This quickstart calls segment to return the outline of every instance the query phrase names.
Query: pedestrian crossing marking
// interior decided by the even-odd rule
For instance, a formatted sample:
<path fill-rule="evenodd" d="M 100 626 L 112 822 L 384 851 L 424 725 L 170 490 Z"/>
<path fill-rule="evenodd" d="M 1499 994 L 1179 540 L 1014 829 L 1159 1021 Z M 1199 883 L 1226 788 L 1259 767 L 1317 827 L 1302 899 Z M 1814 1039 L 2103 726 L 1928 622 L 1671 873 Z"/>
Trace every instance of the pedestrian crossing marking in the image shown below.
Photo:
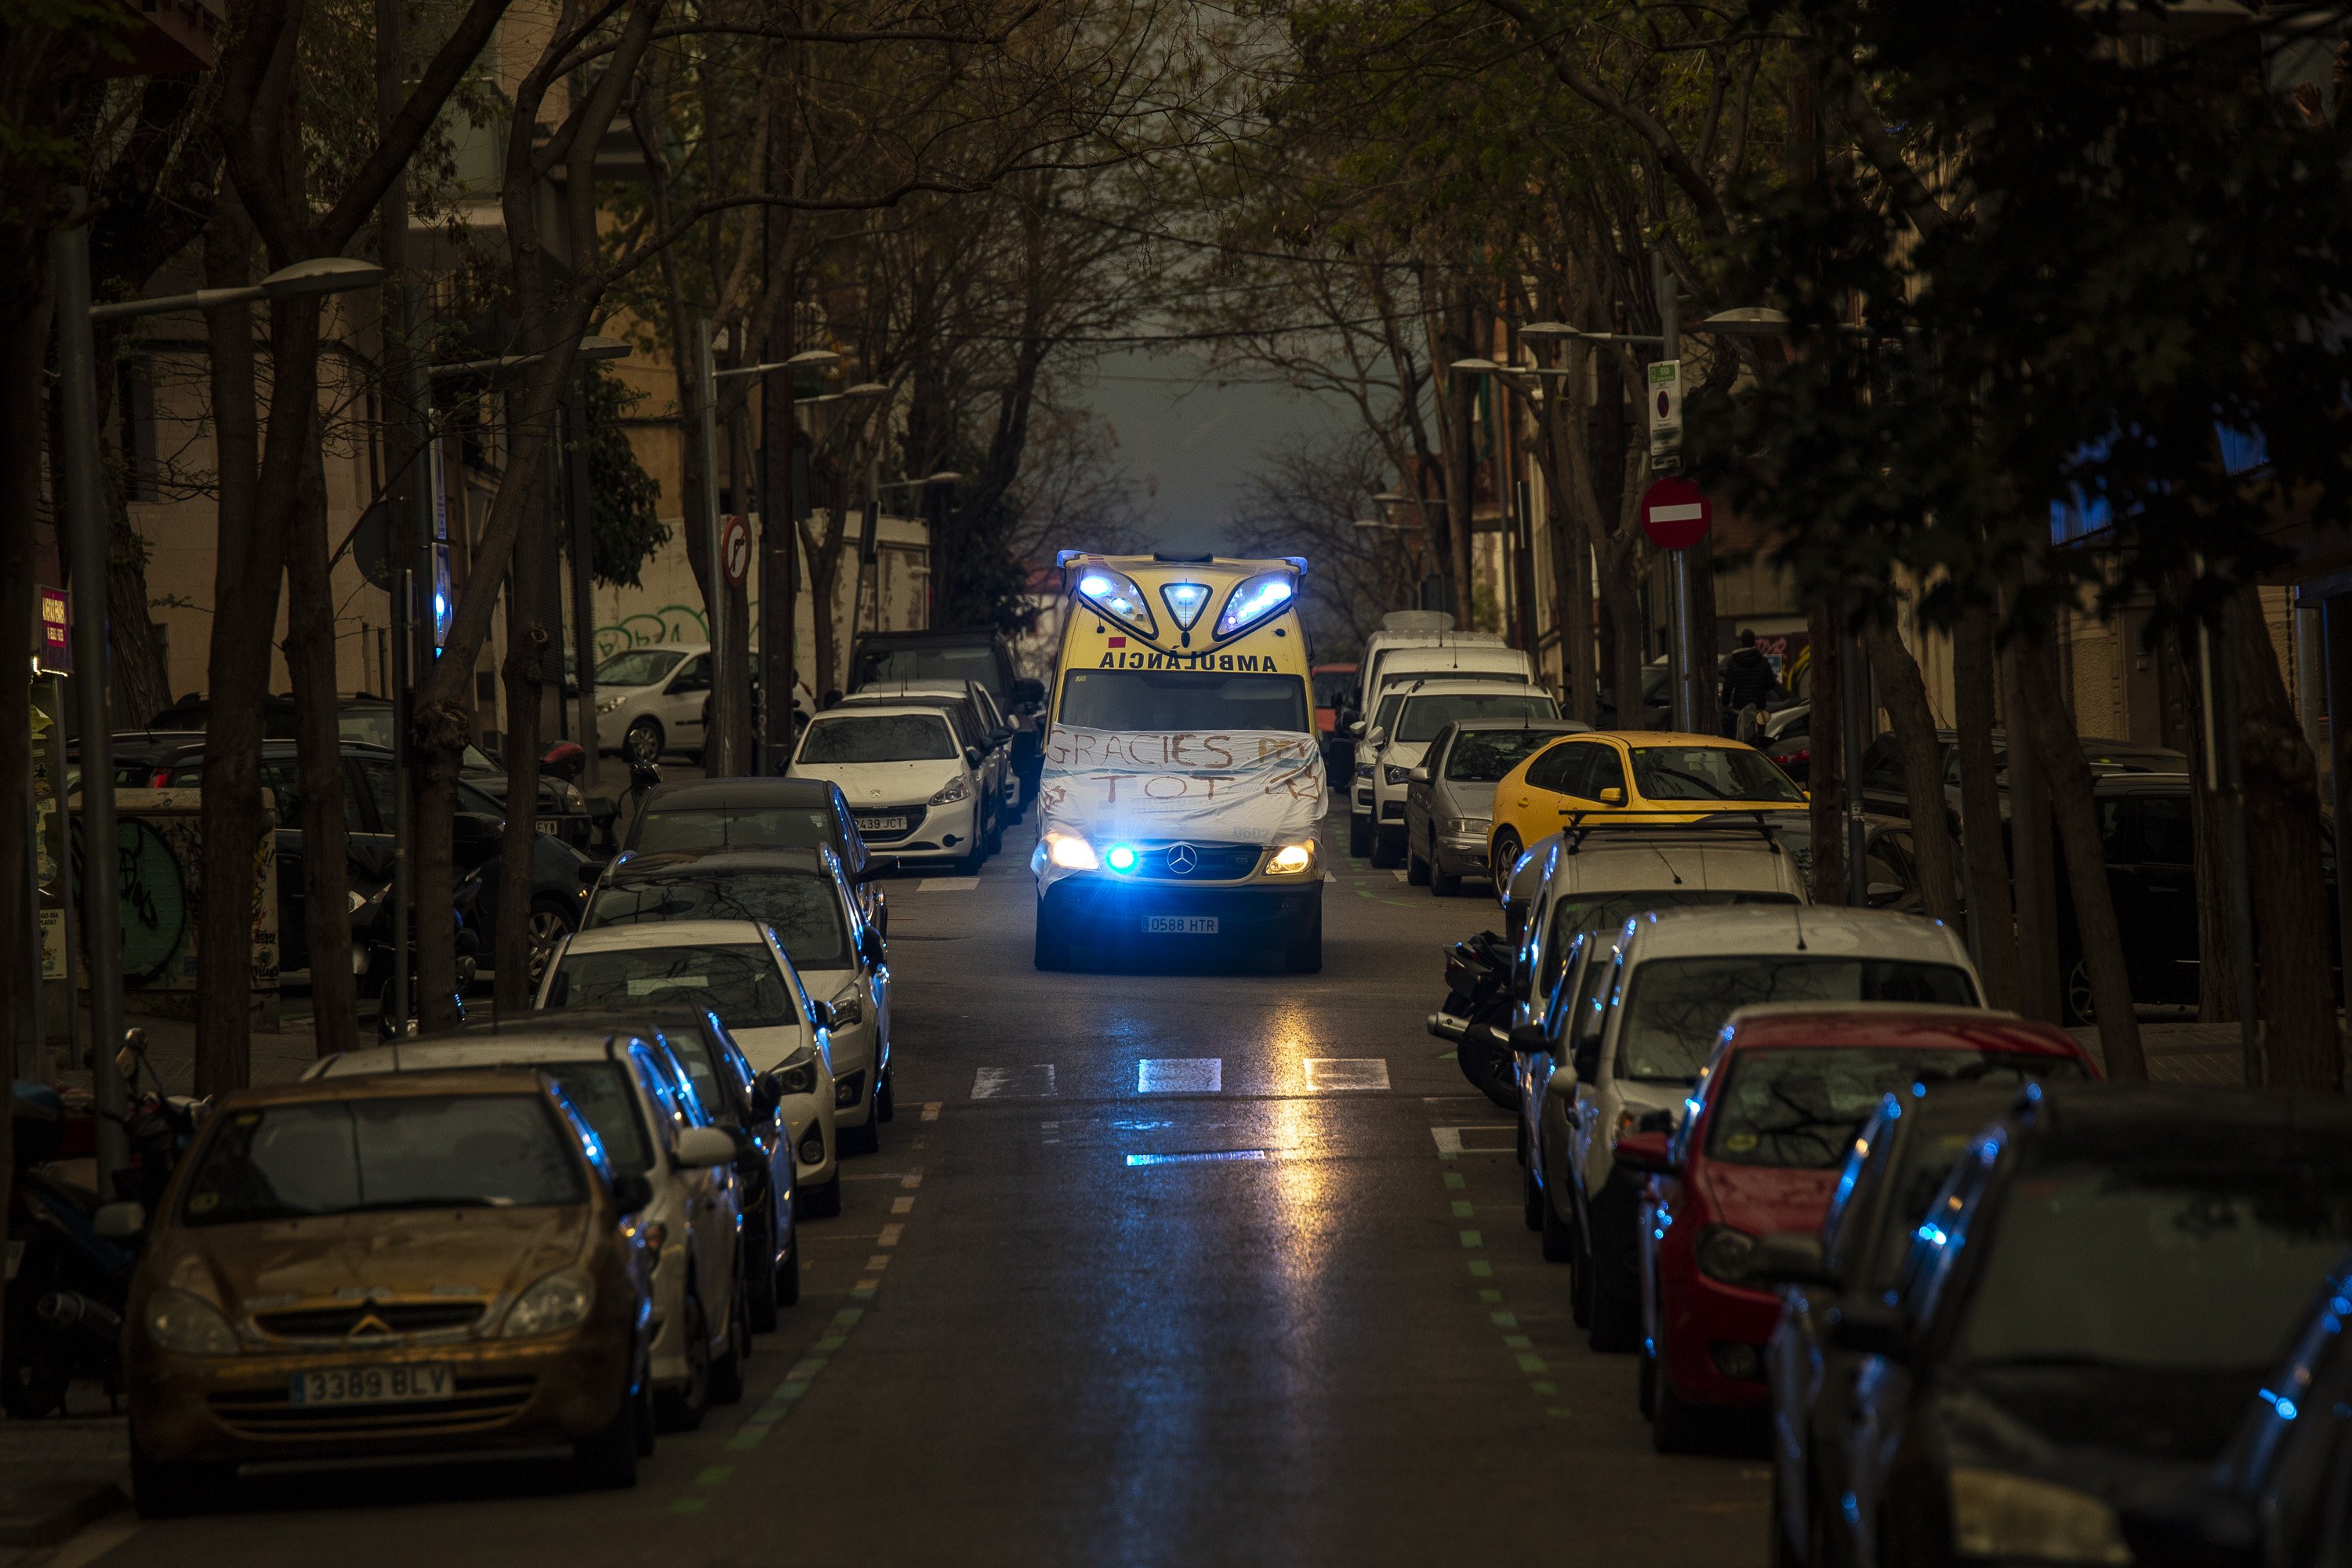
<path fill-rule="evenodd" d="M 1306 1086 L 1308 1092 L 1358 1091 L 1386 1091 L 1391 1088 L 1386 1058 L 1305 1058 L 1303 1065 Z"/>
<path fill-rule="evenodd" d="M 975 1100 L 1052 1097 L 1055 1092 L 1055 1066 L 1049 1063 L 1013 1067 L 983 1067 L 976 1069 L 971 1097 Z"/>
<path fill-rule="evenodd" d="M 915 890 L 920 892 L 949 891 L 969 891 L 977 889 L 980 879 L 976 876 L 926 878 L 919 881 Z"/>
<path fill-rule="evenodd" d="M 1222 1091 L 1222 1058 L 1143 1058 L 1138 1062 L 1138 1093 L 1214 1093 Z"/>

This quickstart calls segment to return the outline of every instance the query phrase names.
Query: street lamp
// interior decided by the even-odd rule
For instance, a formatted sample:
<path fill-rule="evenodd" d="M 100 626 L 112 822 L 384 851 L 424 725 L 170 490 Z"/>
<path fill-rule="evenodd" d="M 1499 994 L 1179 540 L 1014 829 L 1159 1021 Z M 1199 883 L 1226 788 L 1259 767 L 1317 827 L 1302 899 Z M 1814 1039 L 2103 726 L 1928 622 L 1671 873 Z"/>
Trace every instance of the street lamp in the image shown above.
<path fill-rule="evenodd" d="M 70 571 L 77 703 L 82 752 L 83 930 L 89 947 L 91 1001 L 90 1062 L 99 1112 L 97 1130 L 100 1193 L 111 1193 L 111 1174 L 129 1163 L 123 1084 L 112 1063 L 123 1037 L 116 816 L 108 679 L 107 541 L 98 497 L 100 460 L 93 322 L 189 310 L 335 293 L 377 286 L 384 273 L 373 263 L 339 257 L 312 258 L 276 271 L 256 285 L 93 306 L 85 194 L 71 192 L 76 221 L 52 233 L 50 256 L 57 290 L 62 468 L 67 489 L 65 521 Z"/>

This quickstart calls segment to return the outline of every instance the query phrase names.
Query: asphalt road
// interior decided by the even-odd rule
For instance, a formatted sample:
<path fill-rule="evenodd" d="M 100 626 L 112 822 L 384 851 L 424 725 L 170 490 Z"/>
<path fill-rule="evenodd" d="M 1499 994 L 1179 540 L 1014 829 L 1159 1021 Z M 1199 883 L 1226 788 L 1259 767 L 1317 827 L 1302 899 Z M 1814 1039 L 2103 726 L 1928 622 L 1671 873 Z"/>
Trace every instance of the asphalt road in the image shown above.
<path fill-rule="evenodd" d="M 748 1396 L 688 1435 L 665 1436 L 632 1493 L 574 1493 L 561 1465 L 529 1458 L 248 1477 L 213 1515 L 165 1524 L 103 1524 L 61 1551 L 56 1564 L 477 1563 L 1318 1563 L 1760 1562 L 1768 1475 L 1759 1457 L 1658 1458 L 1633 1405 L 1633 1359 L 1591 1354 L 1567 1316 L 1566 1269 L 1544 1264 L 1522 1223 L 1509 1121 L 1472 1091 L 1422 1021 L 1441 996 L 1441 945 L 1486 922 L 1485 900 L 1438 900 L 1358 861 L 1327 885 L 1324 973 L 1038 974 L 1031 967 L 1027 826 L 975 881 L 900 879 L 890 886 L 898 1110 L 879 1153 L 849 1165 L 844 1215 L 810 1226 L 804 1298 L 751 1359 Z"/>

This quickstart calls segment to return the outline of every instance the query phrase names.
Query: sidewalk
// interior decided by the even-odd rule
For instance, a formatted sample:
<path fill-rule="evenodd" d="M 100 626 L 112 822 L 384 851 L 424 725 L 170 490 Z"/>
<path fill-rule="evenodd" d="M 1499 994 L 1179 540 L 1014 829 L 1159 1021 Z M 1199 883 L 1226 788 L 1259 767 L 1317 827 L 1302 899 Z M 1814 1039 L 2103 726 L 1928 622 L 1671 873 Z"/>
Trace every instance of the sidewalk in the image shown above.
<path fill-rule="evenodd" d="M 2151 1082 L 2240 1087 L 2244 1082 L 2240 1027 L 2237 1024 L 2158 1023 L 2143 1021 L 2139 1028 Z M 2082 1026 L 2069 1031 L 2105 1068 L 2105 1060 L 2095 1026 Z"/>
<path fill-rule="evenodd" d="M 0 1568 L 16 1563 L 37 1551 L 60 1543 L 94 1521 L 127 1506 L 127 1430 L 121 1418 L 106 1414 L 106 1401 L 87 1385 L 76 1385 L 68 1416 L 33 1421 L 0 1421 Z"/>

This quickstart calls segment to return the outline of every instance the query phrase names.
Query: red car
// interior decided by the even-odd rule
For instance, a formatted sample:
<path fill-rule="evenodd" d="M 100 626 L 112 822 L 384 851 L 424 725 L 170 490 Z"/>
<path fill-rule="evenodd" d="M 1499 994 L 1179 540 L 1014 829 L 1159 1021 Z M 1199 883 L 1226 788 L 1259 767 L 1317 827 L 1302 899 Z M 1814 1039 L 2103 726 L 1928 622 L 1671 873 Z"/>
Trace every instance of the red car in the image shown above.
<path fill-rule="evenodd" d="M 1780 1310 L 1779 1291 L 1745 1282 L 1757 1238 L 1774 1232 L 1818 1230 L 1853 1140 L 1885 1094 L 1921 1082 L 2003 1083 L 2042 1079 L 2096 1077 L 2096 1068 L 2076 1042 L 2063 1030 L 2003 1013 L 1930 1005 L 1783 1003 L 1742 1009 L 1725 1026 L 1676 1131 L 1628 1134 L 1615 1147 L 1618 1164 L 1647 1174 L 1638 1235 L 1644 1321 L 1640 1381 L 1642 1406 L 1661 1453 L 1684 1450 L 1704 1441 L 1728 1413 L 1768 1403 L 1762 1352 Z"/>

